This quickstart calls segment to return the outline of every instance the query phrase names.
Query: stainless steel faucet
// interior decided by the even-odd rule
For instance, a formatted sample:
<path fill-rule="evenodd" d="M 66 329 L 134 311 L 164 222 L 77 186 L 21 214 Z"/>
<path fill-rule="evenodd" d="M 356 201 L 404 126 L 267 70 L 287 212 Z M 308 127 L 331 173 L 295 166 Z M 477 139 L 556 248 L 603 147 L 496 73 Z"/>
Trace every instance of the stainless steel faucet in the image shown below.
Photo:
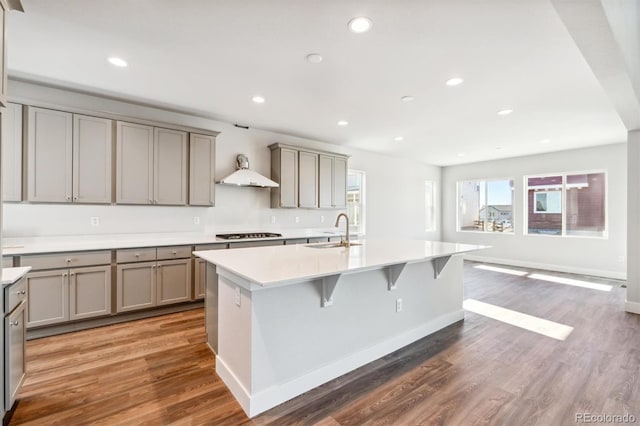
<path fill-rule="evenodd" d="M 337 217 L 334 227 L 339 227 L 339 222 L 341 217 L 344 217 L 346 221 L 346 239 L 341 240 L 341 245 L 345 247 L 350 247 L 349 230 L 349 219 L 346 213 L 340 213 Z"/>

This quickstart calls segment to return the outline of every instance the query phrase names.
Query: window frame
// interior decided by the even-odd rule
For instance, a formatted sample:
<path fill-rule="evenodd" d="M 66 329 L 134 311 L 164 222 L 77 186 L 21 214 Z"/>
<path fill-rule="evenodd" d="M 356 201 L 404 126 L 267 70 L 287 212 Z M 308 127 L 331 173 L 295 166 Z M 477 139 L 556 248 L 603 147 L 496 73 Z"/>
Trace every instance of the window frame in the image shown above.
<path fill-rule="evenodd" d="M 425 188 L 424 186 L 425 202 L 425 216 L 425 232 L 437 232 L 437 221 L 436 214 L 437 210 L 436 206 L 437 194 L 437 181 L 429 179 L 424 180 Z M 432 216 L 431 227 L 427 222 L 427 185 L 431 184 L 431 200 Z"/>
<path fill-rule="evenodd" d="M 600 239 L 605 240 L 609 239 L 609 205 L 608 201 L 609 195 L 609 188 L 608 169 L 590 169 L 584 170 L 535 174 L 523 175 L 523 198 L 522 202 L 523 226 L 523 235 L 529 237 L 566 238 L 591 239 Z M 566 234 L 566 227 L 567 176 L 571 175 L 592 174 L 598 174 L 601 173 L 604 175 L 604 229 L 601 235 L 570 235 Z M 561 176 L 562 180 L 561 195 L 562 193 L 561 204 L 562 213 L 561 235 L 545 234 L 539 234 L 529 233 L 528 202 L 528 193 L 529 189 L 528 182 L 528 178 L 538 178 L 551 177 L 554 176 Z"/>
<path fill-rule="evenodd" d="M 479 178 L 475 179 L 473 178 L 458 180 L 456 183 L 456 232 L 461 233 L 471 233 L 491 235 L 516 235 L 516 227 L 515 220 L 516 212 L 515 191 L 516 179 L 512 177 L 497 177 L 495 178 Z M 488 188 L 487 183 L 495 181 L 508 181 L 512 182 L 511 207 L 512 205 L 511 224 L 512 230 L 506 232 L 488 231 L 486 221 L 485 221 L 483 230 L 462 230 L 460 224 L 460 183 L 469 182 L 484 183 L 485 200 L 484 201 L 485 209 L 488 205 Z"/>
<path fill-rule="evenodd" d="M 356 173 L 361 175 L 360 198 L 359 207 L 360 205 L 360 213 L 361 223 L 358 225 L 353 225 L 350 221 L 350 226 L 357 226 L 357 231 L 358 235 L 366 235 L 366 172 L 362 170 L 351 169 L 347 169 L 347 183 L 348 181 L 348 177 L 350 173 Z M 348 187 L 347 190 L 347 213 L 349 210 L 349 200 Z M 350 216 L 349 221 L 353 220 Z"/>

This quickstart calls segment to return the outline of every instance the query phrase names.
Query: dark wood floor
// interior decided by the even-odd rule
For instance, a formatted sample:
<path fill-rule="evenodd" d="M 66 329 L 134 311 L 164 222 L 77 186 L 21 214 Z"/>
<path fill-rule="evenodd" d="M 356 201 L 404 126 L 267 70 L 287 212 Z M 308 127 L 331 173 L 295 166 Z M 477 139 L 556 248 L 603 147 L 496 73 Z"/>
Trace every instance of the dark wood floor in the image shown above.
<path fill-rule="evenodd" d="M 619 282 L 555 273 L 550 274 L 614 285 L 609 293 L 477 269 L 469 262 L 465 264 L 465 296 L 574 327 L 573 333 L 563 342 L 468 312 L 465 320 L 309 392 L 249 421 L 214 372 L 215 361 L 205 344 L 202 309 L 27 342 L 28 376 L 11 424 L 78 425 L 82 424 L 219 425 L 265 424 L 282 425 L 351 425 L 374 424 L 405 425 L 432 424 L 461 425 L 575 425 L 575 413 L 608 414 L 633 414 L 640 424 L 640 316 L 623 312 L 624 291 Z"/>

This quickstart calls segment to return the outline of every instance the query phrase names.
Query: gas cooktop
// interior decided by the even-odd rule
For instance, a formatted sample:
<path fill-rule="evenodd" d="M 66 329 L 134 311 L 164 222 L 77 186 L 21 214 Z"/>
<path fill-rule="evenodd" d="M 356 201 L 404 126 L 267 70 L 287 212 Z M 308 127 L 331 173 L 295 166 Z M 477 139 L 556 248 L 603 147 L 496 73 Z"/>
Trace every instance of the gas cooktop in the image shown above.
<path fill-rule="evenodd" d="M 216 234 L 216 237 L 219 238 L 228 240 L 245 239 L 271 238 L 283 237 L 278 233 L 256 232 L 254 233 L 244 233 L 222 234 Z"/>

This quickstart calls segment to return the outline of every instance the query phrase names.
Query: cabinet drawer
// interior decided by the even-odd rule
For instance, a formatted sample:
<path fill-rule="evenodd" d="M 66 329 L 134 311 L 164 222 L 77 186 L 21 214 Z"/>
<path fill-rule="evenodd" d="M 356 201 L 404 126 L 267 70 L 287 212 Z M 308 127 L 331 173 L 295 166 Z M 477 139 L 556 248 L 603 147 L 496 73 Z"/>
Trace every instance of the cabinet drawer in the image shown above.
<path fill-rule="evenodd" d="M 283 240 L 269 240 L 265 241 L 256 241 L 234 242 L 229 244 L 229 248 L 233 249 L 234 248 L 260 247 L 269 246 L 274 246 L 283 245 Z"/>
<path fill-rule="evenodd" d="M 173 246 L 169 247 L 157 247 L 157 260 L 167 260 L 174 259 L 187 258 L 191 257 L 191 246 Z"/>
<path fill-rule="evenodd" d="M 222 249 L 227 249 L 228 247 L 227 243 L 219 243 L 215 244 L 211 244 L 199 245 L 195 246 L 195 251 L 217 250 Z"/>
<path fill-rule="evenodd" d="M 134 249 L 125 249 L 117 250 L 116 258 L 118 263 L 138 262 L 145 261 L 152 261 L 156 260 L 156 248 L 138 248 Z"/>
<path fill-rule="evenodd" d="M 307 244 L 307 239 L 305 238 L 300 238 L 296 239 L 288 239 L 284 241 L 285 245 L 292 245 Z"/>
<path fill-rule="evenodd" d="M 4 312 L 8 314 L 21 302 L 26 299 L 26 281 L 23 277 L 17 282 L 9 286 L 6 286 L 4 290 L 5 293 L 4 298 Z"/>
<path fill-rule="evenodd" d="M 49 254 L 21 256 L 20 261 L 20 266 L 31 266 L 33 270 L 53 269 L 58 268 L 86 266 L 110 264 L 111 260 L 111 251 L 96 251 L 94 252 L 76 252 Z"/>

